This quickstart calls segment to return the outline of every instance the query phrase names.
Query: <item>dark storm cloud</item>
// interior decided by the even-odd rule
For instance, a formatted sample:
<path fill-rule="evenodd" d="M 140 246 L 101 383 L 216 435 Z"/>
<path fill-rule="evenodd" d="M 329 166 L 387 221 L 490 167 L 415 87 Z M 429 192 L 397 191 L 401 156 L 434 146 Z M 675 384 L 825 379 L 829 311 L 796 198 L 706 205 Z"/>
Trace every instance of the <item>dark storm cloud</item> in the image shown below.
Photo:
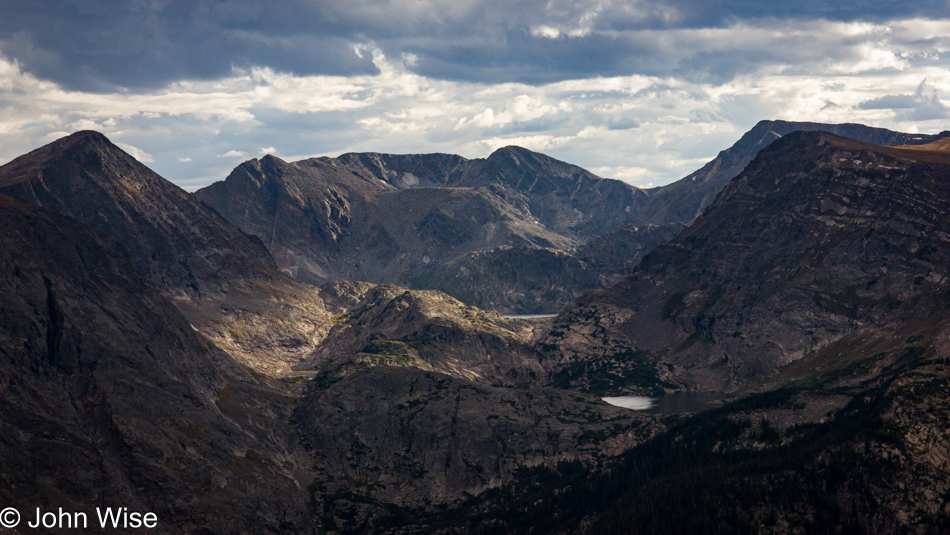
<path fill-rule="evenodd" d="M 519 81 L 535 84 L 594 75 L 669 74 L 718 82 L 754 68 L 762 58 L 751 52 L 732 58 L 729 52 L 684 55 L 669 43 L 653 42 L 642 31 L 727 27 L 739 21 L 799 20 L 866 21 L 945 16 L 946 2 L 844 1 L 807 0 L 767 4 L 758 0 L 707 1 L 693 0 L 641 1 L 575 0 L 389 0 L 385 1 L 291 0 L 281 2 L 194 0 L 9 0 L 0 4 L 0 51 L 18 61 L 24 70 L 74 89 L 113 90 L 116 86 L 137 89 L 157 87 L 181 79 L 213 79 L 230 73 L 233 67 L 265 66 L 294 74 L 361 74 L 377 72 L 370 54 L 357 55 L 353 44 L 372 43 L 390 58 L 414 53 L 419 73 L 439 78 L 488 82 Z M 552 28 L 571 36 L 552 39 L 538 33 L 538 27 Z"/>
<path fill-rule="evenodd" d="M 841 22 L 860 21 L 877 22 L 895 19 L 920 18 L 941 18 L 946 16 L 947 6 L 943 0 L 934 0 L 912 3 L 901 0 L 844 0 L 832 2 L 825 0 L 802 0 L 778 2 L 766 2 L 759 0 L 669 0 L 665 2 L 641 2 L 612 3 L 610 27 L 617 30 L 652 28 L 705 28 L 720 27 L 736 20 L 769 18 L 778 19 L 823 19 Z M 626 9 L 633 4 L 636 9 Z"/>
<path fill-rule="evenodd" d="M 333 28 L 332 19 L 308 3 L 270 3 L 244 2 L 142 1 L 61 1 L 44 2 L 4 2 L 0 19 L 0 52 L 17 60 L 26 71 L 74 89 L 91 90 L 112 90 L 116 86 L 136 89 L 160 86 L 181 79 L 212 79 L 226 75 L 235 67 L 269 66 L 277 70 L 305 74 L 319 73 L 332 74 L 375 73 L 376 69 L 370 56 L 359 57 L 355 52 L 349 37 Z"/>

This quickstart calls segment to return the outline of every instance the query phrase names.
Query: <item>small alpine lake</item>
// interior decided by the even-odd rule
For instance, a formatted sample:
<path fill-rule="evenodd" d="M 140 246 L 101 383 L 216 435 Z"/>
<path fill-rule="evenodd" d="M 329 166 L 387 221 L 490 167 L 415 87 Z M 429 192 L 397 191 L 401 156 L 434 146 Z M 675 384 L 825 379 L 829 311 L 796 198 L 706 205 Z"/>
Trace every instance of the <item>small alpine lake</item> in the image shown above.
<path fill-rule="evenodd" d="M 719 406 L 726 400 L 726 395 L 718 392 L 676 392 L 653 397 L 647 396 L 633 396 L 603 397 L 602 400 L 609 404 L 627 409 L 659 414 L 694 413 L 699 412 Z"/>

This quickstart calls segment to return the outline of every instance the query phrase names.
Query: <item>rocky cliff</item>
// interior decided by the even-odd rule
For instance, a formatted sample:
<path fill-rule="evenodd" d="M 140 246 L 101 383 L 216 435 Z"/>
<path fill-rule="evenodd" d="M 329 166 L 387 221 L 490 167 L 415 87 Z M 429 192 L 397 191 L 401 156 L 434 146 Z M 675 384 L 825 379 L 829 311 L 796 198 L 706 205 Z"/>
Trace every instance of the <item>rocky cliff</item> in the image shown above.
<path fill-rule="evenodd" d="M 94 519 L 94 507 L 121 507 L 157 513 L 159 533 L 279 531 L 311 532 L 306 497 L 298 489 L 309 482 L 309 460 L 288 423 L 293 404 L 286 394 L 246 369 L 195 331 L 173 305 L 143 280 L 128 255 L 114 243 L 75 220 L 0 196 L 0 338 L 0 476 L 0 500 L 26 514 L 36 508 L 84 512 Z"/>
<path fill-rule="evenodd" d="M 596 463 L 648 437 L 659 427 L 654 418 L 636 416 L 588 397 L 529 386 L 546 375 L 533 344 L 539 325 L 474 309 L 442 293 L 338 281 L 316 289 L 268 270 L 230 271 L 224 256 L 203 255 L 211 237 L 237 232 L 227 225 L 206 227 L 202 212 L 180 207 L 157 175 L 140 197 L 104 196 L 94 200 L 63 195 L 58 210 L 95 221 L 95 213 L 121 211 L 143 236 L 155 236 L 160 243 L 203 227 L 206 239 L 182 243 L 182 261 L 205 257 L 221 280 L 196 277 L 197 289 L 179 291 L 162 273 L 176 271 L 183 264 L 163 262 L 140 249 L 131 257 L 124 245 L 135 232 L 101 235 L 78 220 L 6 198 L 0 204 L 0 222 L 6 230 L 0 242 L 0 402 L 3 406 L 4 501 L 27 511 L 35 504 L 81 511 L 108 502 L 158 513 L 161 532 L 301 532 L 348 529 L 391 520 L 393 510 L 435 503 L 454 507 L 467 497 L 509 484 L 520 468 L 575 458 Z M 42 184 L 92 187 L 124 180 L 123 166 L 110 166 L 94 177 L 75 161 L 125 158 L 107 148 L 80 149 L 71 168 Z M 49 164 L 74 145 L 60 143 L 47 147 L 39 175 L 50 177 Z M 178 215 L 161 226 L 148 217 L 166 211 Z M 247 370 L 247 366 L 281 377 L 273 380 Z M 69 205 L 70 199 L 81 199 L 84 211 Z M 138 271 L 159 274 L 145 281 Z M 340 457 L 359 460 L 340 465 Z M 24 198 L 38 204 L 42 195 Z"/>
<path fill-rule="evenodd" d="M 949 282 L 942 267 L 950 258 L 948 215 L 950 211 L 949 168 L 940 146 L 920 149 L 876 146 L 824 133 L 799 132 L 788 135 L 766 148 L 692 225 L 670 242 L 647 255 L 631 276 L 609 290 L 591 293 L 559 318 L 545 343 L 558 346 L 565 381 L 578 385 L 632 365 L 655 370 L 645 387 L 680 385 L 691 388 L 732 390 L 775 374 L 779 369 L 855 333 L 869 333 L 925 318 Z"/>
<path fill-rule="evenodd" d="M 785 371 L 785 385 L 767 392 L 748 395 L 719 409 L 669 422 L 669 428 L 598 468 L 564 464 L 521 472 L 518 483 L 469 501 L 466 508 L 434 513 L 418 510 L 408 517 L 415 526 L 440 526 L 439 533 L 453 533 L 459 525 L 469 532 L 612 534 L 622 532 L 667 534 L 690 533 L 940 533 L 950 528 L 947 471 L 950 466 L 950 440 L 945 431 L 950 414 L 950 369 L 947 358 L 950 322 L 946 292 L 923 322 L 903 324 L 897 331 L 881 330 L 869 337 L 857 337 L 820 352 Z"/>
<path fill-rule="evenodd" d="M 594 466 L 652 436 L 660 427 L 655 418 L 608 406 L 596 399 L 552 389 L 492 387 L 410 367 L 373 367 L 353 372 L 338 380 L 316 380 L 296 414 L 301 435 L 314 454 L 317 476 L 310 488 L 315 506 L 315 520 L 323 530 L 356 533 L 380 532 L 385 525 L 405 527 L 412 510 L 462 510 L 466 499 L 509 486 L 525 468 L 574 460 Z"/>
<path fill-rule="evenodd" d="M 559 312 L 585 293 L 613 285 L 630 273 L 646 253 L 669 240 L 686 226 L 681 224 L 636 226 L 628 224 L 567 251 L 549 248 L 527 247 L 502 247 L 489 251 L 471 253 L 458 260 L 438 265 L 410 281 L 413 287 L 441 290 L 471 305 L 511 314 L 543 314 Z"/>
<path fill-rule="evenodd" d="M 380 176 L 370 174 L 358 158 L 352 157 L 341 160 L 319 159 L 290 163 L 271 157 L 243 163 L 223 182 L 216 183 L 195 193 L 197 197 L 216 209 L 242 230 L 259 237 L 273 253 L 282 269 L 300 279 L 317 283 L 345 279 L 403 284 L 431 264 L 444 262 L 476 250 L 490 249 L 502 245 L 567 246 L 571 241 L 546 229 L 530 218 L 524 207 L 512 205 L 492 191 L 469 188 L 399 188 L 390 183 L 404 184 L 401 173 L 392 178 L 387 170 L 379 170 Z M 433 155 L 430 159 L 440 164 L 440 155 Z"/>

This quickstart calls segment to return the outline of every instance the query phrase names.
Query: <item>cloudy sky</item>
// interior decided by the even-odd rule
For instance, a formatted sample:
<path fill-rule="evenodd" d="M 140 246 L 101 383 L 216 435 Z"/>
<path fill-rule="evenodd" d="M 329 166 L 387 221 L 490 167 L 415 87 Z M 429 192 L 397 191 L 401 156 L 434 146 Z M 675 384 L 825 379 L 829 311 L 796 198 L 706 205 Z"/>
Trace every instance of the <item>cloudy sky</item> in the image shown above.
<path fill-rule="evenodd" d="M 448 152 L 476 159 L 504 145 L 520 145 L 639 186 L 662 185 L 688 174 L 732 144 L 760 119 L 863 123 L 903 131 L 938 132 L 950 128 L 950 3 L 946 1 L 797 0 L 778 7 L 759 0 L 388 0 L 287 0 L 273 3 L 256 0 L 0 0 L 0 164 L 75 130 L 96 129 L 167 178 L 190 190 L 224 177 L 241 161 L 268 153 L 290 160 L 355 151 L 403 153 Z"/>

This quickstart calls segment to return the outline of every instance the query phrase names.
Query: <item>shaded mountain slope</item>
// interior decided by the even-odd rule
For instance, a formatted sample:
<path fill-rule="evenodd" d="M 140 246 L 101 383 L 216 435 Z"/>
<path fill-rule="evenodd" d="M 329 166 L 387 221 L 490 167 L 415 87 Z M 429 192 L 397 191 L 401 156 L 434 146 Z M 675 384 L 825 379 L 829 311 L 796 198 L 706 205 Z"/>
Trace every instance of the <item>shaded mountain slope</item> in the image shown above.
<path fill-rule="evenodd" d="M 492 387 L 414 368 L 374 367 L 353 372 L 336 381 L 316 380 L 295 415 L 302 435 L 314 454 L 317 476 L 311 485 L 316 522 L 324 532 L 380 533 L 386 525 L 407 526 L 408 512 L 418 509 L 444 512 L 466 510 L 463 501 L 517 481 L 523 472 L 539 465 L 549 466 L 567 460 L 592 467 L 650 437 L 659 427 L 655 418 L 607 405 L 594 398 L 553 389 Z M 457 527 L 466 532 L 464 523 Z"/>
<path fill-rule="evenodd" d="M 411 282 L 412 288 L 439 289 L 468 304 L 509 314 L 539 314 L 556 313 L 588 291 L 602 287 L 600 275 L 587 264 L 570 253 L 555 249 L 522 246 L 514 247 L 505 246 L 485 252 L 475 252 L 454 261 L 435 266 L 428 272 L 414 278 Z"/>
<path fill-rule="evenodd" d="M 136 269 L 156 288 L 172 298 L 196 328 L 249 367 L 268 373 L 283 373 L 312 350 L 330 328 L 329 318 L 316 289 L 278 273 L 276 264 L 260 240 L 244 234 L 210 208 L 134 159 L 97 132 L 83 131 L 56 141 L 0 167 L 0 192 L 29 204 L 42 206 L 77 219 L 127 248 Z"/>
<path fill-rule="evenodd" d="M 404 173 L 393 180 L 386 169 L 378 170 L 382 176 L 371 175 L 355 155 L 344 160 L 314 159 L 292 164 L 269 156 L 243 163 L 225 180 L 198 191 L 194 194 L 245 231 L 261 238 L 273 253 L 281 268 L 300 279 L 315 282 L 346 279 L 403 284 L 430 263 L 442 262 L 470 252 L 505 245 L 528 244 L 565 246 L 568 240 L 541 227 L 518 207 L 511 206 L 495 193 L 467 188 L 445 188 L 399 189 L 386 180 L 402 181 Z"/>
<path fill-rule="evenodd" d="M 562 384 L 588 385 L 591 377 L 610 378 L 612 370 L 655 366 L 655 379 L 701 389 L 733 389 L 774 375 L 778 370 L 851 334 L 873 332 L 927 317 L 950 282 L 944 268 L 950 260 L 950 167 L 932 152 L 885 148 L 824 133 L 796 132 L 767 147 L 687 230 L 646 256 L 632 275 L 616 286 L 581 299 L 559 319 L 546 343 L 559 346 Z M 623 385 L 611 379 L 606 387 Z"/>
<path fill-rule="evenodd" d="M 156 287 L 171 293 L 195 294 L 215 291 L 236 278 L 262 276 L 277 267 L 261 242 L 245 235 L 183 190 L 159 176 L 96 132 L 82 131 L 61 139 L 16 159 L 0 168 L 0 193 L 29 204 L 42 206 L 78 219 L 102 234 L 112 237 L 128 249 L 137 268 Z"/>
<path fill-rule="evenodd" d="M 454 533 L 461 524 L 468 533 L 520 533 L 561 532 L 585 534 L 640 533 L 941 533 L 950 528 L 950 485 L 945 475 L 950 468 L 950 440 L 945 431 L 950 420 L 950 370 L 946 356 L 950 346 L 949 300 L 945 298 L 937 313 L 921 323 L 842 345 L 825 363 L 825 369 L 776 391 L 753 395 L 704 414 L 667 421 L 669 428 L 601 468 L 589 469 L 566 463 L 552 470 L 548 465 L 520 475 L 518 482 L 470 500 L 464 508 L 434 515 L 419 508 L 406 515 L 409 524 L 427 527 L 429 532 Z"/>
<path fill-rule="evenodd" d="M 678 222 L 659 225 L 652 224 L 637 226 L 629 224 L 592 240 L 577 248 L 574 255 L 589 265 L 602 279 L 602 286 L 609 286 L 617 282 L 632 271 L 639 263 L 645 255 L 657 247 L 669 241 L 687 226 Z"/>
<path fill-rule="evenodd" d="M 725 150 L 702 168 L 677 182 L 650 191 L 650 201 L 637 215 L 637 222 L 654 224 L 671 223 L 690 224 L 710 205 L 721 190 L 748 165 L 758 152 L 779 138 L 795 131 L 823 131 L 847 138 L 879 145 L 917 145 L 931 142 L 944 135 L 915 134 L 903 133 L 857 124 L 829 124 L 772 120 L 762 120 L 731 147 Z"/>
<path fill-rule="evenodd" d="M 470 366 L 488 378 L 496 367 L 512 382 L 521 376 L 507 371 L 533 367 L 508 360 L 538 358 L 529 345 L 533 325 L 473 309 L 436 292 L 408 292 L 360 283 L 335 283 L 320 290 L 328 309 L 353 315 L 349 328 L 370 325 L 375 331 L 363 337 L 371 348 L 308 384 L 302 401 L 298 379 L 276 382 L 251 373 L 195 331 L 173 304 L 140 278 L 123 248 L 72 219 L 0 197 L 0 297 L 0 459 L 5 467 L 0 498 L 24 512 L 38 504 L 92 513 L 95 505 L 118 504 L 158 514 L 160 533 L 322 532 L 356 525 L 360 531 L 403 508 L 428 503 L 449 506 L 512 480 L 520 468 L 577 458 L 595 464 L 650 436 L 658 426 L 654 418 L 638 416 L 585 396 L 535 388 L 491 387 L 428 370 L 441 367 L 452 373 Z M 383 335 L 403 340 L 434 365 L 402 368 Z M 469 355 L 485 361 L 476 366 L 464 359 Z M 380 360 L 358 360 L 367 354 Z"/>
<path fill-rule="evenodd" d="M 84 511 L 93 519 L 95 506 L 125 507 L 157 513 L 160 533 L 276 531 L 284 529 L 308 533 L 306 498 L 299 492 L 298 476 L 306 483 L 307 460 L 287 425 L 292 402 L 196 333 L 174 306 L 144 282 L 121 247 L 71 219 L 0 196 L 0 356 L 0 426 L 1 500 L 25 513 L 40 505 L 46 510 Z"/>
<path fill-rule="evenodd" d="M 628 224 L 568 251 L 525 246 L 515 247 L 500 247 L 490 251 L 472 253 L 458 260 L 438 265 L 427 272 L 411 280 L 412 288 L 439 289 L 469 304 L 510 314 L 555 313 L 564 309 L 573 301 L 589 291 L 607 287 L 618 282 L 632 271 L 646 253 L 669 240 L 686 226 L 679 224 L 636 226 Z"/>
<path fill-rule="evenodd" d="M 437 154 L 425 155 L 346 154 L 336 158 L 315 158 L 290 164 L 270 156 L 242 164 L 226 179 L 194 193 L 244 231 L 259 237 L 271 251 L 282 269 L 301 279 L 316 282 L 344 279 L 394 283 L 404 286 L 438 266 L 462 259 L 467 255 L 507 247 L 566 249 L 625 224 L 646 200 L 645 193 L 622 182 L 600 178 L 580 168 L 516 147 L 505 147 L 485 159 L 467 160 L 458 156 Z M 507 303 L 489 302 L 488 306 L 507 306 Z"/>

